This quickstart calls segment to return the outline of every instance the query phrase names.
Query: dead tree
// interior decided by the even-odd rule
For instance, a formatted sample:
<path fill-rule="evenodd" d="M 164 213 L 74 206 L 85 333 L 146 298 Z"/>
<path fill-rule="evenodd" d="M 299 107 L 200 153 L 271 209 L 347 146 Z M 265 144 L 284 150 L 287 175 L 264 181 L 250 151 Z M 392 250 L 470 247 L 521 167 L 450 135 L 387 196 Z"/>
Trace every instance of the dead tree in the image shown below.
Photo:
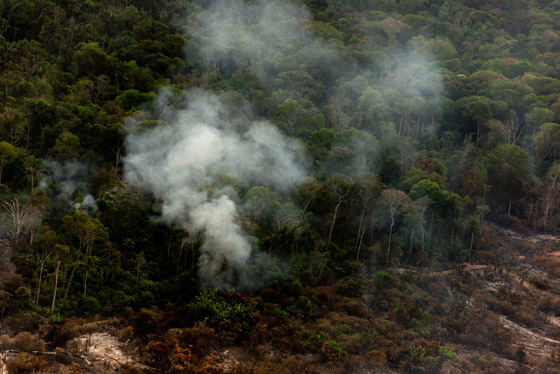
<path fill-rule="evenodd" d="M 15 198 L 11 200 L 3 203 L 3 207 L 8 216 L 10 223 L 10 228 L 8 232 L 11 242 L 12 249 L 16 252 L 21 241 L 22 236 L 36 224 L 38 220 L 37 219 L 40 214 L 40 210 L 37 208 L 30 202 L 23 204 Z"/>
<path fill-rule="evenodd" d="M 405 192 L 399 190 L 393 189 L 387 189 L 382 192 L 381 197 L 384 204 L 387 208 L 389 212 L 391 219 L 387 252 L 387 261 L 389 261 L 389 258 L 391 246 L 391 239 L 394 226 L 395 222 L 395 216 L 399 213 L 404 210 L 407 204 L 408 196 Z"/>

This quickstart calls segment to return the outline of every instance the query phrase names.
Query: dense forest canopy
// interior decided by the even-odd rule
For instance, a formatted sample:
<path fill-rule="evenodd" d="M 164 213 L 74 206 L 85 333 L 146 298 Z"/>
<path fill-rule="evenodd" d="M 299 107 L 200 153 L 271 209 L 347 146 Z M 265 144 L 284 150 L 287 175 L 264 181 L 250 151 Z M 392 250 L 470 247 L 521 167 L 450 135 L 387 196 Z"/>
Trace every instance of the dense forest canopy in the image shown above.
<path fill-rule="evenodd" d="M 319 286 L 396 266 L 448 268 L 463 262 L 475 262 L 489 254 L 483 226 L 488 222 L 524 230 L 557 232 L 560 224 L 560 2 L 549 0 L 484 1 L 426 0 L 310 0 L 302 1 L 184 0 L 6 0 L 0 1 L 0 270 L 0 317 L 29 312 L 55 319 L 188 304 L 200 313 L 217 293 L 199 291 L 216 288 L 252 291 L 274 284 L 279 287 Z M 288 312 L 303 319 L 311 306 L 302 297 Z"/>
<path fill-rule="evenodd" d="M 113 313 L 121 308 L 158 305 L 170 295 L 193 293 L 201 279 L 197 271 L 206 270 L 208 285 L 236 286 L 235 272 L 264 254 L 297 271 L 297 276 L 313 282 L 352 274 L 370 258 L 379 266 L 395 263 L 421 264 L 433 258 L 453 262 L 470 260 L 477 245 L 483 220 L 551 230 L 557 227 L 559 107 L 557 4 L 553 2 L 460 2 L 456 1 L 348 2 L 327 1 L 291 2 L 196 1 L 134 2 L 104 1 L 87 2 L 4 1 L 1 14 L 2 88 L 0 187 L 3 201 L 4 266 L 7 280 L 16 268 L 32 305 L 49 307 L 58 260 L 65 296 L 54 305 L 62 314 L 75 314 L 85 300 L 95 305 L 89 312 Z M 53 250 L 58 244 L 67 250 L 63 255 Z M 103 235 L 88 232 L 98 228 Z"/>

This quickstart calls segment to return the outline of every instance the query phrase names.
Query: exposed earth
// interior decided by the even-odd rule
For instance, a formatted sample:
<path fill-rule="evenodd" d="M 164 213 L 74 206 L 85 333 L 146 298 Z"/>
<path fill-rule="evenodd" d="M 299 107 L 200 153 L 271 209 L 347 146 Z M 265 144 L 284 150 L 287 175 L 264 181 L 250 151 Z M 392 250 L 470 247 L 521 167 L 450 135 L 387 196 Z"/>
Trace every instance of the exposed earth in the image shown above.
<path fill-rule="evenodd" d="M 453 352 L 452 358 L 439 364 L 436 370 L 442 373 L 478 372 L 507 373 L 555 372 L 560 356 L 560 237 L 542 234 L 525 234 L 489 225 L 487 235 L 493 237 L 494 249 L 477 254 L 478 263 L 462 264 L 454 269 L 444 269 L 427 272 L 425 268 L 398 268 L 386 271 L 391 274 L 409 274 L 420 284 L 431 284 L 426 288 L 433 297 L 449 305 L 454 300 L 462 300 L 466 314 L 471 316 L 471 324 L 454 332 L 447 326 L 449 336 L 443 342 Z M 267 340 L 266 336 L 275 334 L 274 329 L 262 331 L 263 337 L 257 344 L 218 342 L 206 348 L 204 356 L 197 361 L 202 369 L 195 371 L 182 366 L 181 370 L 172 372 L 215 373 L 274 372 L 283 368 L 308 373 L 396 373 L 423 372 L 419 365 L 421 361 L 411 358 L 408 367 L 393 367 L 386 356 L 378 350 L 368 351 L 367 343 L 361 343 L 366 333 L 371 333 L 380 313 L 374 309 L 376 294 L 343 295 L 339 296 L 317 316 L 307 319 L 302 329 L 306 331 L 322 331 L 338 337 L 338 341 L 346 353 L 332 360 L 319 353 L 284 351 L 274 338 Z M 158 372 L 146 358 L 146 342 L 137 337 L 124 320 L 116 320 L 77 323 L 73 338 L 58 348 L 44 336 L 47 344 L 43 351 L 36 351 L 17 346 L 15 338 L 22 328 L 12 325 L 8 319 L 2 329 L 0 374 L 9 374 L 10 361 L 40 359 L 43 364 L 31 369 L 37 372 L 85 373 Z M 164 333 L 166 341 L 177 341 L 186 330 L 174 328 Z M 319 287 L 306 292 L 320 294 L 342 287 L 335 285 Z M 177 351 L 185 363 L 190 359 L 190 349 Z M 375 275 L 364 275 L 364 283 L 375 282 Z M 415 348 L 411 344 L 411 357 Z M 35 333 L 42 334 L 40 327 Z"/>

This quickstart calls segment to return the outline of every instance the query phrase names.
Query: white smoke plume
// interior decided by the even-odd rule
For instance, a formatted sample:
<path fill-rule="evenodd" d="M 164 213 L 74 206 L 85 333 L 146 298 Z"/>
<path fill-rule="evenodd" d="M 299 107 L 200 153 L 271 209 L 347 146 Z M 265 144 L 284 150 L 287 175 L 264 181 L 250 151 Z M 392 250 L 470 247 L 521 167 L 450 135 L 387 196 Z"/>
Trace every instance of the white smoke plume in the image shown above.
<path fill-rule="evenodd" d="M 299 144 L 286 138 L 271 124 L 264 122 L 252 122 L 241 117 L 231 117 L 218 97 L 207 93 L 190 93 L 187 108 L 177 112 L 168 123 L 144 132 L 127 136 L 126 143 L 128 154 L 124 160 L 126 180 L 152 193 L 162 201 L 161 221 L 179 225 L 192 234 L 202 232 L 205 238 L 199 265 L 200 277 L 204 287 L 230 287 L 235 283 L 233 278 L 242 276 L 253 249 L 251 238 L 244 234 L 239 219 L 234 188 L 224 189 L 223 178 L 217 184 L 215 178 L 225 174 L 253 185 L 264 185 L 278 191 L 286 190 L 303 179 L 305 173 L 301 162 L 303 151 Z M 221 190 L 216 192 L 212 186 L 220 183 Z"/>

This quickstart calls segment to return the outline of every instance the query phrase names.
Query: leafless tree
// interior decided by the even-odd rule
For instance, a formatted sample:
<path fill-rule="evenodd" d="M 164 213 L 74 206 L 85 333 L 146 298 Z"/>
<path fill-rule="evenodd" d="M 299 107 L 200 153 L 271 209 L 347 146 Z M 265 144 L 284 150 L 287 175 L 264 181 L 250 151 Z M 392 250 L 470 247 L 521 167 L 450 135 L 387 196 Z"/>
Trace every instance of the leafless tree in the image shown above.
<path fill-rule="evenodd" d="M 22 236 L 29 230 L 40 224 L 40 219 L 41 211 L 29 201 L 23 205 L 18 199 L 14 198 L 3 203 L 3 210 L 7 213 L 10 227 L 8 233 L 10 237 L 12 248 L 17 251 L 17 249 L 21 241 Z"/>
<path fill-rule="evenodd" d="M 339 208 L 345 202 L 348 195 L 352 187 L 350 184 L 346 183 L 346 181 L 342 175 L 336 175 L 332 177 L 330 187 L 335 194 L 337 201 L 335 207 L 331 224 L 328 237 L 328 242 L 330 244 L 336 220 Z"/>
<path fill-rule="evenodd" d="M 517 144 L 523 134 L 525 127 L 525 121 L 521 120 L 517 117 L 513 118 L 509 118 L 504 124 L 504 129 L 506 140 L 506 144 Z"/>
<path fill-rule="evenodd" d="M 394 226 L 395 220 L 395 216 L 406 208 L 408 201 L 408 195 L 404 192 L 399 190 L 393 189 L 387 189 L 382 192 L 381 197 L 382 201 L 389 211 L 390 216 L 391 220 L 387 252 L 387 262 L 389 258 L 391 246 L 391 239 L 392 233 Z"/>

